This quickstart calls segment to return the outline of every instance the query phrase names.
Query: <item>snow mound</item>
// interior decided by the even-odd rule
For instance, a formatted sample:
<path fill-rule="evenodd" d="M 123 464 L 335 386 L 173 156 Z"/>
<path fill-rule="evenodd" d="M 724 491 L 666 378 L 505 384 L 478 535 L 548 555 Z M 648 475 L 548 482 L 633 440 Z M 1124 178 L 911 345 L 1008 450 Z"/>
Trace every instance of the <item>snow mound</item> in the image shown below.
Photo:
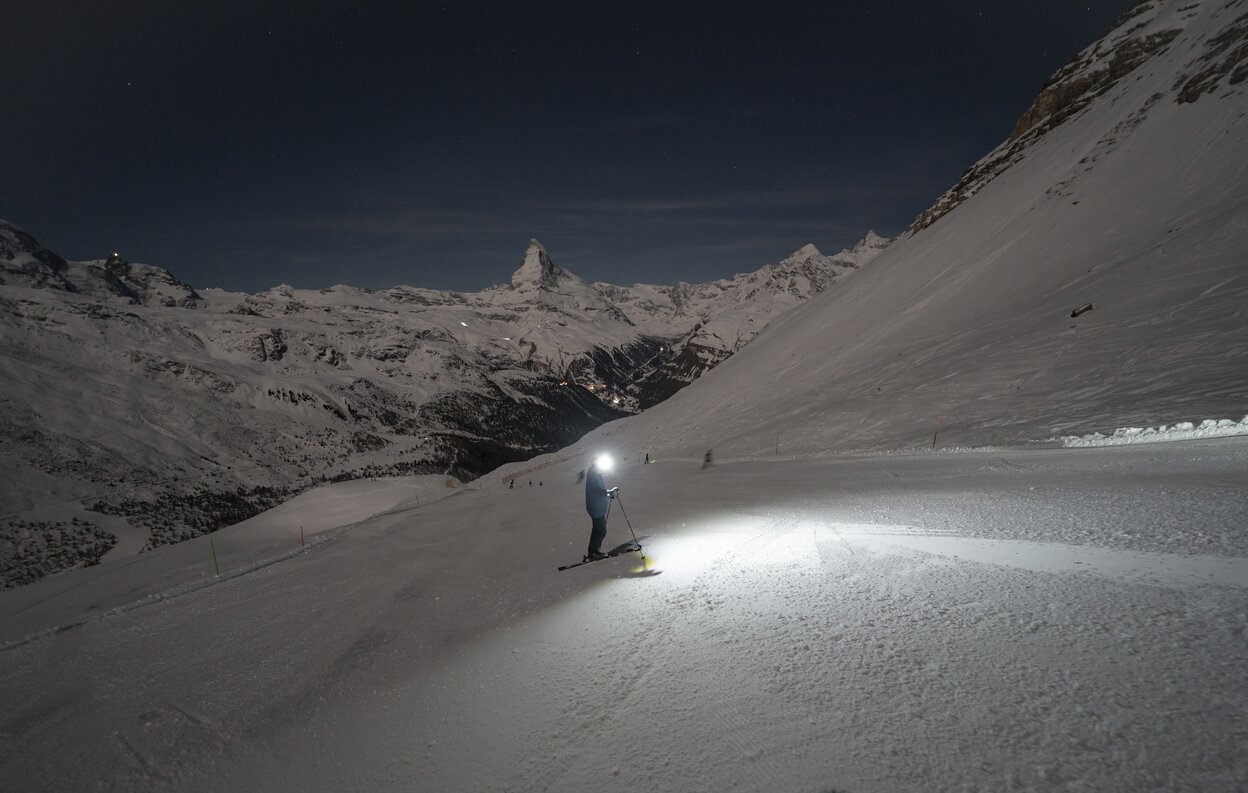
<path fill-rule="evenodd" d="M 1098 433 L 1080 436 L 1065 436 L 1058 439 L 1066 447 L 1114 446 L 1119 445 L 1248 435 L 1248 415 L 1237 422 L 1229 419 L 1206 419 L 1197 424 L 1188 421 L 1167 425 L 1140 428 L 1136 427 L 1119 428 L 1109 435 Z"/>

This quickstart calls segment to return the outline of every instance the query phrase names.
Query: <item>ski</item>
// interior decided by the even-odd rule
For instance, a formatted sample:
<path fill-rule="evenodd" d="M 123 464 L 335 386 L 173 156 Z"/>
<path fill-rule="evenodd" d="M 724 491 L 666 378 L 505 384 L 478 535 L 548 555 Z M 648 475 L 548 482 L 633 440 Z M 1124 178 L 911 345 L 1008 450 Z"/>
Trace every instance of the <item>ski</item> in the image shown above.
<path fill-rule="evenodd" d="M 558 567 L 558 571 L 562 571 L 573 568 L 616 557 L 623 554 L 633 552 L 640 552 L 642 549 L 640 545 L 630 545 L 632 546 L 611 550 L 606 556 L 601 559 L 584 559 L 578 562 Z"/>

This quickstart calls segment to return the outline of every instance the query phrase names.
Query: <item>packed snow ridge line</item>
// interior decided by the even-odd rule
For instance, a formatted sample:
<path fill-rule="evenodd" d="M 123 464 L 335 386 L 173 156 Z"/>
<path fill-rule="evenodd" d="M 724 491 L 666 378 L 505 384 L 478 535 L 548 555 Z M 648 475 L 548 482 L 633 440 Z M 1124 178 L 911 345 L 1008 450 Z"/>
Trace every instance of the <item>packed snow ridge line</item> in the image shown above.
<path fill-rule="evenodd" d="M 1116 429 L 1111 435 L 1097 433 L 1081 436 L 1064 436 L 1059 439 L 1065 447 L 1084 447 L 1121 445 L 1248 435 L 1248 415 L 1237 422 L 1229 419 L 1212 420 L 1208 419 L 1201 421 L 1199 425 L 1186 421 L 1170 425 L 1140 428 L 1132 427 Z"/>

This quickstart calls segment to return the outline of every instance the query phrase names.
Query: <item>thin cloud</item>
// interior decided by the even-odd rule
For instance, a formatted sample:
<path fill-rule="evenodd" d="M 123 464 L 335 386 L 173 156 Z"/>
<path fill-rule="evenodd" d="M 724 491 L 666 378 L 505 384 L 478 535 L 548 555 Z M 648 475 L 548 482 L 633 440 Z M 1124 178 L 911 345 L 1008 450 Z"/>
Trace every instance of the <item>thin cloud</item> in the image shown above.
<path fill-rule="evenodd" d="M 772 208 L 826 205 L 849 200 L 862 201 L 886 201 L 916 196 L 914 189 L 877 184 L 866 187 L 848 185 L 832 187 L 731 191 L 698 194 L 675 198 L 643 197 L 568 199 L 538 199 L 532 203 L 536 207 L 553 211 L 619 213 L 675 213 L 708 212 L 719 210 Z"/>
<path fill-rule="evenodd" d="M 380 208 L 333 215 L 281 219 L 269 222 L 272 227 L 287 230 L 336 234 L 361 234 L 381 236 L 429 237 L 442 237 L 468 234 L 513 233 L 521 230 L 522 223 L 501 220 L 494 213 L 421 208 Z"/>

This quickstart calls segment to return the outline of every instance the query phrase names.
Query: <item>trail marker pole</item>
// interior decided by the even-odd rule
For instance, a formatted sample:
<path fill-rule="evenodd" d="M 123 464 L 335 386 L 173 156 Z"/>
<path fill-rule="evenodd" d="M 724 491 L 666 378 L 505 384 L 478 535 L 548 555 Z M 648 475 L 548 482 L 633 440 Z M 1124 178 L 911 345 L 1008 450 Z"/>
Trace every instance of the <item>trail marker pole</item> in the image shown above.
<path fill-rule="evenodd" d="M 216 575 L 219 576 L 219 567 L 217 555 L 215 549 L 215 544 L 212 537 L 210 535 L 210 546 L 214 563 L 214 570 Z"/>
<path fill-rule="evenodd" d="M 939 432 L 941 420 L 942 416 L 938 416 L 934 436 L 933 434 L 932 448 L 934 448 L 936 444 L 936 440 Z"/>
<path fill-rule="evenodd" d="M 301 546 L 306 547 L 306 544 L 303 525 L 300 526 Z"/>

